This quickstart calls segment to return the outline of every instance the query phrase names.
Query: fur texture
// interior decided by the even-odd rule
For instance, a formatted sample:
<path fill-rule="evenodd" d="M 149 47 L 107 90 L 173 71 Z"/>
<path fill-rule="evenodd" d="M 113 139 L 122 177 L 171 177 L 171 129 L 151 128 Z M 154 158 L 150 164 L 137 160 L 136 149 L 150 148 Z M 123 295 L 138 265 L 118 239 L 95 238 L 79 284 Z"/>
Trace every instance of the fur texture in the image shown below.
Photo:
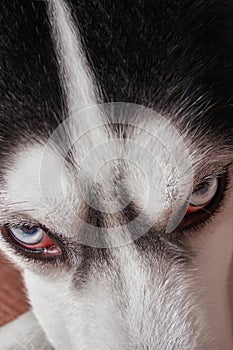
<path fill-rule="evenodd" d="M 4 234 L 0 235 L 0 247 L 22 268 L 34 314 L 48 340 L 47 344 L 40 343 L 41 332 L 35 332 L 33 348 L 47 349 L 51 346 L 58 350 L 70 349 L 133 350 L 233 349 L 231 302 L 233 227 L 232 209 L 233 205 L 232 183 L 233 141 L 232 97 L 233 93 L 233 45 L 232 32 L 233 6 L 231 1 L 224 0 L 125 2 L 73 1 L 58 0 L 49 2 L 27 1 L 1 1 L 1 36 L 0 115 L 1 203 L 0 226 L 24 223 L 46 227 L 63 247 L 63 257 L 54 259 L 40 259 L 17 248 Z M 194 188 L 207 177 L 222 174 L 227 166 L 229 182 L 218 209 L 213 213 L 206 213 L 206 220 L 194 228 L 178 230 L 185 214 L 187 201 Z M 6 341 L 5 350 L 15 345 L 13 336 L 11 345 Z"/>

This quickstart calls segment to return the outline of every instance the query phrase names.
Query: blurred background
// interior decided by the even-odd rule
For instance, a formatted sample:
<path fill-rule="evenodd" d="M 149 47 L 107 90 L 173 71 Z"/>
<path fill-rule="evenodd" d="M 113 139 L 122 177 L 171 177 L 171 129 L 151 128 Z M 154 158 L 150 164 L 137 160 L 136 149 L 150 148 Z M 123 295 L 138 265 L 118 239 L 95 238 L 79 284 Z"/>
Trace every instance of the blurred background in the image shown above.
<path fill-rule="evenodd" d="M 2 254 L 0 250 L 0 326 L 5 324 L 16 318 L 23 313 L 28 310 L 29 306 L 27 302 L 26 294 L 22 278 L 20 273 L 13 264 L 9 262 L 3 253 Z"/>

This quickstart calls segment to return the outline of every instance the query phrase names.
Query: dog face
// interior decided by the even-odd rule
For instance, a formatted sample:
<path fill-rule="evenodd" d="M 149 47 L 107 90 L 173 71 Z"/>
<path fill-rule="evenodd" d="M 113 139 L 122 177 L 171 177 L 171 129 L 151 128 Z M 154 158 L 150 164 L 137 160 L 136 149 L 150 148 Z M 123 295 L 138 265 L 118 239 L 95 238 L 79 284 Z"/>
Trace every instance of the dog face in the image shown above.
<path fill-rule="evenodd" d="M 1 248 L 22 268 L 34 312 L 55 349 L 232 349 L 231 272 L 233 238 L 232 149 L 232 72 L 233 43 L 231 38 L 233 9 L 231 2 L 203 1 L 196 3 L 189 1 L 157 1 L 150 4 L 140 2 L 130 5 L 126 3 L 74 2 L 70 4 L 59 0 L 47 2 L 2 2 L 2 17 L 1 130 L 0 148 L 1 162 Z"/>

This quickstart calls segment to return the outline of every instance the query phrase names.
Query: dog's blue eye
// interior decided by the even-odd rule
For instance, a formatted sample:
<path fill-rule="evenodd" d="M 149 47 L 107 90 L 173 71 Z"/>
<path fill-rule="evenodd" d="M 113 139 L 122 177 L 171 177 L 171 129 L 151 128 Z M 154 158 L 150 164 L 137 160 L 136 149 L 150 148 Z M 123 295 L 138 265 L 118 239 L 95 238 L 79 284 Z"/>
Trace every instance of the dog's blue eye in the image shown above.
<path fill-rule="evenodd" d="M 11 227 L 9 228 L 10 232 L 15 239 L 20 242 L 24 244 L 31 245 L 35 245 L 41 242 L 43 239 L 45 235 L 45 232 L 39 227 L 36 226 L 31 228 L 23 227 Z"/>
<path fill-rule="evenodd" d="M 196 207 L 202 207 L 208 204 L 214 197 L 217 191 L 218 187 L 218 179 L 219 178 L 215 177 L 207 180 L 198 186 L 193 193 L 190 200 L 190 204 Z"/>
<path fill-rule="evenodd" d="M 188 215 L 199 211 L 205 208 L 214 199 L 217 192 L 219 186 L 219 182 L 218 177 L 214 177 L 209 179 L 197 186 L 190 198 L 186 213 Z"/>
<path fill-rule="evenodd" d="M 43 255 L 40 255 L 41 258 L 58 256 L 62 256 L 62 251 L 59 245 L 50 236 L 48 230 L 43 229 L 39 226 L 35 226 L 31 227 L 24 225 L 17 227 L 12 227 L 8 225 L 1 228 L 3 233 L 5 232 L 9 238 L 10 236 L 14 242 L 18 245 L 31 252 L 35 252 Z"/>

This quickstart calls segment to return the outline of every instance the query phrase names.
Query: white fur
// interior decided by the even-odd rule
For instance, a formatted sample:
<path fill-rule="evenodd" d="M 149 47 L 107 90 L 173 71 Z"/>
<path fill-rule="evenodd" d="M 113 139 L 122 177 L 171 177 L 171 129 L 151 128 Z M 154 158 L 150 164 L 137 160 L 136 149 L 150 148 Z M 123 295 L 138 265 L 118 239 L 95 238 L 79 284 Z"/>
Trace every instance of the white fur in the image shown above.
<path fill-rule="evenodd" d="M 87 64 L 79 36 L 78 29 L 74 24 L 70 11 L 63 0 L 48 1 L 48 10 L 55 46 L 59 60 L 61 79 L 66 98 L 67 107 L 68 107 L 69 118 L 67 127 L 69 130 L 72 146 L 76 143 L 81 136 L 93 129 L 92 135 L 96 143 L 98 139 L 101 143 L 105 137 L 106 132 L 101 126 L 105 121 L 103 114 L 97 105 L 99 101 L 99 92 L 94 84 L 92 75 Z M 92 140 L 89 133 L 88 144 L 92 146 Z"/>
<path fill-rule="evenodd" d="M 69 118 L 62 127 L 62 132 L 68 135 L 71 144 L 56 148 L 56 130 L 46 145 L 36 144 L 19 149 L 6 174 L 6 187 L 2 195 L 5 207 L 0 223 L 16 217 L 41 223 L 71 241 L 70 247 L 73 251 L 73 263 L 71 269 L 64 266 L 52 267 L 36 264 L 15 253 L 9 244 L 1 237 L 0 244 L 3 250 L 24 269 L 24 275 L 34 313 L 49 340 L 56 350 L 130 350 L 153 349 L 228 350 L 232 349 L 231 321 L 229 311 L 228 279 L 230 275 L 233 246 L 232 237 L 232 195 L 228 195 L 223 208 L 206 226 L 187 238 L 186 245 L 191 255 L 189 265 L 179 260 L 180 252 L 176 246 L 167 243 L 165 253 L 150 250 L 140 251 L 132 241 L 129 228 L 138 228 L 141 220 L 106 230 L 97 229 L 83 221 L 84 203 L 88 204 L 88 194 L 92 193 L 102 205 L 94 209 L 113 214 L 120 209 L 114 186 L 116 175 L 123 171 L 122 186 L 127 189 L 130 198 L 139 208 L 149 224 L 165 230 L 168 236 L 178 223 L 171 220 L 175 211 L 191 192 L 193 187 L 209 168 L 204 157 L 207 153 L 208 146 L 200 152 L 200 147 L 191 143 L 186 134 L 182 136 L 164 117 L 156 115 L 149 109 L 121 106 L 123 112 L 116 116 L 117 121 L 125 125 L 132 110 L 131 128 L 126 129 L 127 137 L 118 139 L 110 130 L 106 118 L 112 106 L 96 105 L 100 98 L 81 46 L 78 31 L 73 22 L 70 11 L 62 0 L 49 1 L 49 14 L 55 46 L 61 69 L 61 78 L 68 108 Z M 77 247 L 79 243 L 97 246 L 92 237 L 97 232 L 106 236 L 110 263 L 99 265 L 94 261 L 87 279 L 81 287 L 75 283 L 80 264 Z M 49 349 L 49 345 L 42 343 L 38 339 L 41 329 L 31 330 L 27 317 L 20 322 L 33 339 L 33 349 Z M 73 145 L 74 166 L 68 166 L 64 159 Z M 16 341 L 3 349 L 18 349 L 18 325 L 16 329 Z M 82 227 L 87 229 L 88 237 L 79 236 Z M 141 226 L 136 238 L 140 238 L 145 233 Z M 25 343 L 25 349 L 30 349 L 31 344 Z M 112 216 L 112 221 L 118 223 L 117 219 Z"/>
<path fill-rule="evenodd" d="M 0 328 L 1 349 L 7 350 L 11 350 L 15 349 L 20 350 L 35 350 L 33 349 L 42 350 L 52 350 L 52 346 L 48 342 L 44 333 L 38 323 L 31 310 L 17 319 L 6 325 Z"/>

